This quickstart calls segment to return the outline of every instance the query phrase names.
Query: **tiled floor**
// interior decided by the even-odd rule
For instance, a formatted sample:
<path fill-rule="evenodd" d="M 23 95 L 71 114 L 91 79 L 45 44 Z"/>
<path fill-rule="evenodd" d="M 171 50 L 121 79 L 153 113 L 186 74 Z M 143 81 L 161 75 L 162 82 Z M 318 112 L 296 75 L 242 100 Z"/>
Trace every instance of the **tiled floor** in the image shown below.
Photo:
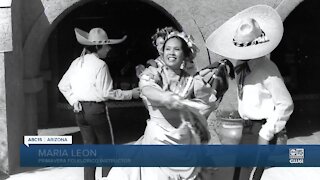
<path fill-rule="evenodd" d="M 274 167 L 265 170 L 263 176 L 261 180 L 319 180 L 320 178 L 320 167 L 289 167 Z M 291 138 L 288 140 L 288 144 L 320 144 L 320 131 L 316 131 L 307 136 L 299 136 Z"/>
<path fill-rule="evenodd" d="M 273 167 L 275 168 L 270 168 L 265 170 L 261 180 L 319 180 L 320 178 L 320 167 L 314 168 L 316 167 L 296 167 L 292 168 L 286 167 Z"/>

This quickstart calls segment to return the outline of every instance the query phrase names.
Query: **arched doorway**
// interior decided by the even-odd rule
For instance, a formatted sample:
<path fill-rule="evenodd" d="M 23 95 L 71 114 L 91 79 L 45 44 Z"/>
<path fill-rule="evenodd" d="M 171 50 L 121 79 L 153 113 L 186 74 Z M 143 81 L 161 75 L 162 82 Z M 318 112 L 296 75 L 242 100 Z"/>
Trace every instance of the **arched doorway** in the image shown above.
<path fill-rule="evenodd" d="M 319 10 L 320 6 L 320 2 L 316 0 L 305 0 L 291 12 L 284 22 L 285 32 L 282 41 L 272 54 L 271 58 L 278 66 L 288 88 L 293 97 L 295 109 L 288 123 L 289 128 L 294 129 L 298 127 L 302 129 L 306 132 L 313 129 L 320 130 L 320 124 L 318 120 L 319 114 L 318 108 L 320 105 L 320 89 L 318 68 L 320 65 L 320 43 L 320 36 L 317 35 L 320 31 L 320 24 L 318 23 L 320 16 Z M 293 133 L 293 131 L 289 131 L 289 133 Z"/>
<path fill-rule="evenodd" d="M 114 88 L 129 89 L 137 86 L 138 80 L 135 74 L 135 66 L 139 64 L 144 64 L 147 60 L 158 57 L 157 51 L 152 45 L 150 37 L 154 34 L 157 28 L 161 28 L 167 26 L 172 26 L 181 31 L 181 27 L 170 14 L 166 13 L 163 9 L 154 4 L 146 3 L 142 1 L 122 0 L 112 0 L 107 2 L 95 1 L 87 3 L 75 9 L 64 17 L 60 21 L 50 35 L 42 54 L 42 58 L 40 66 L 40 70 L 43 77 L 51 77 L 45 78 L 44 87 L 38 95 L 38 120 L 39 128 L 57 128 L 62 127 L 75 126 L 73 115 L 71 108 L 57 88 L 57 84 L 73 60 L 81 54 L 82 46 L 75 40 L 74 30 L 75 26 L 88 32 L 92 27 L 101 27 L 107 31 L 108 35 L 113 38 L 119 38 L 126 34 L 128 37 L 124 43 L 118 45 L 114 45 L 107 58 L 111 59 L 108 63 L 114 82 Z M 140 136 L 143 132 L 148 115 L 141 101 L 131 101 L 129 102 L 111 102 L 109 110 L 114 127 L 120 136 L 124 132 L 128 133 L 133 140 Z M 119 142 L 127 141 L 119 136 Z"/>

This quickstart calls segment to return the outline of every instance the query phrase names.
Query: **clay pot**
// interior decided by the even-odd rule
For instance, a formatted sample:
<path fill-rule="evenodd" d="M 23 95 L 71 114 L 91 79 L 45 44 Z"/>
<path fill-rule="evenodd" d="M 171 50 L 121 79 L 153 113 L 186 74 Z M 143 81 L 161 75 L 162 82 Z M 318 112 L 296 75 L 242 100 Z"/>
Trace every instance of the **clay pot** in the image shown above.
<path fill-rule="evenodd" d="M 220 125 L 218 131 L 219 137 L 220 135 L 220 140 L 222 144 L 239 144 L 241 140 L 242 136 L 243 126 L 243 119 L 239 118 L 235 119 L 226 118 L 218 117 L 219 122 L 220 120 Z"/>

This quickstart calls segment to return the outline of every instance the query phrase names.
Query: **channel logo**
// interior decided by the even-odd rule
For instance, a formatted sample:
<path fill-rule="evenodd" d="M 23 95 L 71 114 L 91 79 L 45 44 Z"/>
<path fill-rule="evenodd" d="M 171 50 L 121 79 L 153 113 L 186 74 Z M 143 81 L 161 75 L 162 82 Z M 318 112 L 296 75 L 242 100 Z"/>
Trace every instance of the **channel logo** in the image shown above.
<path fill-rule="evenodd" d="M 292 164 L 300 164 L 304 163 L 304 149 L 302 148 L 290 148 L 289 151 L 289 162 Z"/>

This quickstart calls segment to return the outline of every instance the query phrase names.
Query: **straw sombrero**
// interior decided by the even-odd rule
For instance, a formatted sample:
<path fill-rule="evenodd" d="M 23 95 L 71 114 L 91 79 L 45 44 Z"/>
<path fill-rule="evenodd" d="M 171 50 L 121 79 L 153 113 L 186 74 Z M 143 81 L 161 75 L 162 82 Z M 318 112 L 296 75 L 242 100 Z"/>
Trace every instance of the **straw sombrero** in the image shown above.
<path fill-rule="evenodd" d="M 222 25 L 217 29 L 207 38 L 206 43 L 207 48 L 215 53 L 231 59 L 240 60 L 252 59 L 256 58 L 261 57 L 270 53 L 277 47 L 280 42 L 282 38 L 283 32 L 283 24 L 281 19 L 279 15 L 276 10 L 269 6 L 265 5 L 257 5 L 248 8 L 242 11 L 231 18 Z"/>
<path fill-rule="evenodd" d="M 95 28 L 91 29 L 89 33 L 86 32 L 78 28 L 76 28 L 74 29 L 76 36 L 76 38 L 79 43 L 83 45 L 96 45 L 113 44 L 117 44 L 123 42 L 126 38 L 128 36 L 124 36 L 120 39 L 109 39 L 106 32 L 101 28 Z"/>

